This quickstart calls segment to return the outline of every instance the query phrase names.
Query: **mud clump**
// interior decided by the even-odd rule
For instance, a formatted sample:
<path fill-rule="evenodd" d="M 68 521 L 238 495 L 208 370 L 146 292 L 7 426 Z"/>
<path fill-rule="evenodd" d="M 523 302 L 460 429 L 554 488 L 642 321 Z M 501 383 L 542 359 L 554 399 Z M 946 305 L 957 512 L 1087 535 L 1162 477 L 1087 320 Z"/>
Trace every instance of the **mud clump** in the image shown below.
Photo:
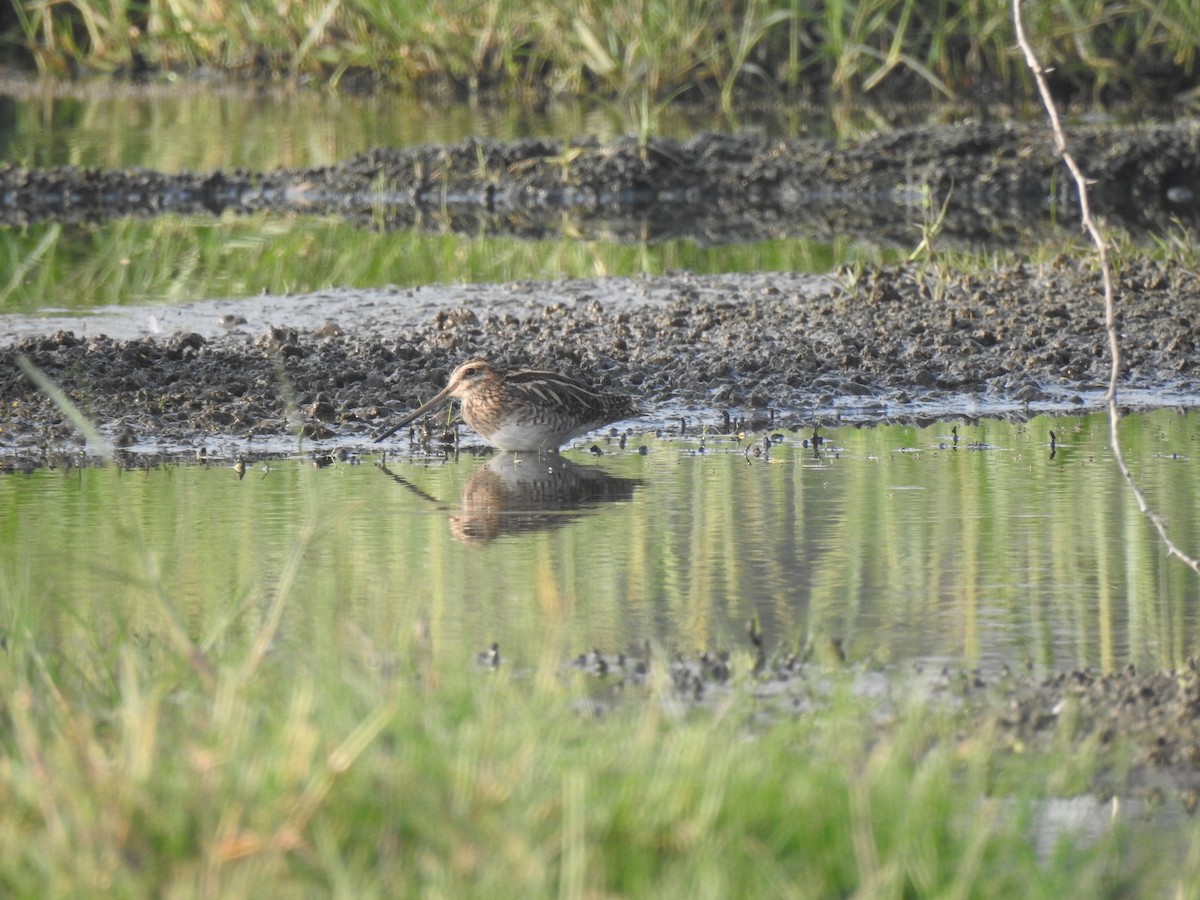
<path fill-rule="evenodd" d="M 1148 794 L 1169 789 L 1178 791 L 1185 810 L 1193 813 L 1200 804 L 1200 664 L 1193 656 L 1181 670 L 1137 673 L 1132 665 L 1119 672 L 1103 673 L 1093 670 L 1064 671 L 1041 679 L 1019 678 L 1005 689 L 998 703 L 981 708 L 979 723 L 1016 753 L 1066 744 L 1088 748 L 1095 755 L 1111 749 L 1132 748 L 1125 783 L 1107 785 L 1110 790 Z"/>
<path fill-rule="evenodd" d="M 808 715 L 827 705 L 837 679 L 850 679 L 859 695 L 874 697 L 883 724 L 919 695 L 928 704 L 948 704 L 960 714 L 960 740 L 987 740 L 1004 758 L 1041 753 L 1084 752 L 1097 767 L 1089 790 L 1098 794 L 1138 797 L 1157 804 L 1172 794 L 1189 814 L 1200 808 L 1200 660 L 1191 657 L 1181 669 L 1138 673 L 1132 665 L 1114 673 L 1082 668 L 1040 676 L 1016 674 L 1005 666 L 999 671 L 945 669 L 939 673 L 880 671 L 848 663 L 839 645 L 768 654 L 757 644 L 753 655 L 720 650 L 656 659 L 648 645 L 638 653 L 607 653 L 595 648 L 576 657 L 566 668 L 590 677 L 590 700 L 580 711 L 603 716 L 623 705 L 644 700 L 653 670 L 659 669 L 676 700 L 698 706 L 729 701 L 739 695 L 753 698 L 761 721 Z M 501 664 L 497 645 L 479 657 L 480 664 L 494 669 Z"/>

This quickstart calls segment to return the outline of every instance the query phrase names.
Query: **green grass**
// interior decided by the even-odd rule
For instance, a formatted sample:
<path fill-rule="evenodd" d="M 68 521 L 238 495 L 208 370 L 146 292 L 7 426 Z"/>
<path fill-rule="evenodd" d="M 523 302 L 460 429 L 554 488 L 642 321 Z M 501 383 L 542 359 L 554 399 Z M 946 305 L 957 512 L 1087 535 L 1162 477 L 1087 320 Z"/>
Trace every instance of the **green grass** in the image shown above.
<path fill-rule="evenodd" d="M 62 75 L 77 67 L 100 71 L 130 70 L 136 63 L 160 71 L 209 67 L 254 75 L 315 75 L 335 84 L 350 72 L 408 88 L 436 80 L 472 90 L 497 87 L 554 94 L 598 94 L 644 112 L 681 91 L 731 107 L 735 91 L 849 95 L 889 85 L 906 92 L 916 84 L 927 97 L 956 96 L 984 83 L 1012 91 L 1028 89 L 1028 75 L 1015 49 L 1009 0 L 928 4 L 909 0 L 831 0 L 825 3 L 709 0 L 625 0 L 520 4 L 374 0 L 304 0 L 283 4 L 268 0 L 221 4 L 198 0 L 146 4 L 132 0 L 18 0 L 6 40 L 18 55 L 41 72 Z M 1038 43 L 1042 61 L 1059 78 L 1087 92 L 1166 96 L 1195 87 L 1196 48 L 1200 45 L 1200 16 L 1191 0 L 1161 0 L 1132 4 L 1109 0 L 1062 0 L 1028 7 L 1026 28 Z"/>
<path fill-rule="evenodd" d="M 888 728 L 876 725 L 870 704 L 837 691 L 829 710 L 752 725 L 755 703 L 744 693 L 714 710 L 685 711 L 662 684 L 633 692 L 613 714 L 598 720 L 575 711 L 591 676 L 522 678 L 474 671 L 462 660 L 444 660 L 415 640 L 378 638 L 381 657 L 399 660 L 394 673 L 359 663 L 329 664 L 290 656 L 247 667 L 251 652 L 232 641 L 212 652 L 214 677 L 209 682 L 153 637 L 128 634 L 113 642 L 58 653 L 19 631 L 11 635 L 0 678 L 4 715 L 0 765 L 0 889 L 8 896 L 152 895 L 399 896 L 422 892 L 438 896 L 850 896 L 1119 896 L 1147 874 L 1116 865 L 1125 835 L 1118 828 L 1088 847 L 1065 841 L 1047 862 L 1037 859 L 1030 831 L 1029 804 L 1055 776 L 1024 777 L 1015 794 L 992 794 L 994 752 L 985 737 L 961 751 L 950 713 L 911 706 Z"/>

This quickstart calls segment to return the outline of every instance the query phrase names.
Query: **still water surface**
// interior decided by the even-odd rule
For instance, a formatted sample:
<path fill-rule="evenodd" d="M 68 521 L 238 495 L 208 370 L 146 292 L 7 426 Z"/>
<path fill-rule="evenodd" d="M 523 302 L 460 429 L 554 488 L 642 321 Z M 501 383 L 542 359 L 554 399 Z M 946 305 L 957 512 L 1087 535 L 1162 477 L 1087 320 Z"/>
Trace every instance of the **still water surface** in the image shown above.
<path fill-rule="evenodd" d="M 353 653 L 387 655 L 420 633 L 435 653 L 466 662 L 494 640 L 517 667 L 591 650 L 638 652 L 644 643 L 694 654 L 707 649 L 747 650 L 746 622 L 758 615 L 771 652 L 839 646 L 851 662 L 876 666 L 1030 664 L 1041 671 L 1074 667 L 1172 667 L 1200 648 L 1200 618 L 1195 577 L 1167 557 L 1136 510 L 1108 456 L 1106 420 L 1094 417 L 959 424 L 956 447 L 948 423 L 924 428 L 888 426 L 833 429 L 819 454 L 790 434 L 761 456 L 729 438 L 675 439 L 647 435 L 597 457 L 573 450 L 549 472 L 532 459 L 462 457 L 450 461 L 370 457 L 320 468 L 301 458 L 249 469 L 242 480 L 228 465 L 178 466 L 138 471 L 103 468 L 0 477 L 0 626 L 25 630 L 69 655 L 72 646 L 160 635 L 163 603 L 177 612 L 192 637 L 208 647 L 252 636 L 278 590 L 288 595 L 277 653 L 291 665 Z M 1124 420 L 1124 435 L 1136 472 L 1183 546 L 1195 552 L 1200 540 L 1200 413 L 1163 410 Z"/>
<path fill-rule="evenodd" d="M 912 246 L 881 248 L 857 236 L 803 240 L 767 232 L 760 242 L 708 247 L 668 235 L 631 246 L 592 232 L 583 241 L 577 223 L 567 217 L 556 240 L 526 241 L 503 235 L 459 233 L 435 217 L 424 229 L 399 233 L 355 226 L 329 217 L 266 214 L 118 219 L 94 223 L 44 223 L 0 226 L 0 313 L 87 309 L 105 305 L 173 304 L 203 299 L 306 292 L 332 287 L 371 287 L 659 273 L 681 268 L 699 272 L 779 270 L 825 272 L 844 263 L 904 258 L 921 240 L 922 212 L 913 212 Z M 340 96 L 311 91 L 246 91 L 203 86 L 112 92 L 66 91 L 0 82 L 0 163 L 37 168 L 66 165 L 109 169 L 142 168 L 165 172 L 329 166 L 342 163 L 371 148 L 454 142 L 469 137 L 512 139 L 531 136 L 568 139 L 586 136 L 607 140 L 637 132 L 638 111 L 596 101 L 537 108 L 426 102 L 391 94 L 368 97 Z M 653 134 L 682 140 L 702 130 L 754 130 L 782 136 L 831 132 L 829 113 L 782 111 L 736 121 L 669 105 L 656 112 Z"/>
<path fill-rule="evenodd" d="M 300 89 L 248 89 L 199 84 L 156 88 L 116 87 L 64 91 L 56 84 L 0 83 L 0 161 L 36 168 L 71 164 L 111 169 L 142 167 L 168 172 L 242 168 L 258 170 L 333 165 L 373 147 L 455 142 L 468 137 L 511 139 L 529 136 L 594 136 L 605 141 L 637 130 L 637 110 L 597 100 L 564 102 L 548 106 L 427 101 L 399 94 L 355 95 Z M 656 113 L 655 135 L 682 138 L 699 131 L 743 126 L 779 135 L 833 128 L 828 119 L 811 113 L 788 122 L 785 111 L 730 122 L 713 113 L 667 105 Z"/>

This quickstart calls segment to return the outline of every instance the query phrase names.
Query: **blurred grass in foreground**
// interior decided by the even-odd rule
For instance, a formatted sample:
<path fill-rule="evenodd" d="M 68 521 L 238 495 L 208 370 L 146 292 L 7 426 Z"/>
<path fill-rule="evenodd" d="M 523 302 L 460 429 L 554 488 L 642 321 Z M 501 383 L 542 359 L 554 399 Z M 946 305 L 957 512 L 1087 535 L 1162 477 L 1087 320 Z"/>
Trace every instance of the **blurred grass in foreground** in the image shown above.
<path fill-rule="evenodd" d="M 876 701 L 861 701 L 836 674 L 829 707 L 803 715 L 761 716 L 746 681 L 715 709 L 687 710 L 662 675 L 602 719 L 590 714 L 589 677 L 474 671 L 470 661 L 441 659 L 431 652 L 414 620 L 393 635 L 362 636 L 372 652 L 297 659 L 255 655 L 263 637 L 270 642 L 270 617 L 246 643 L 219 637 L 207 645 L 212 675 L 207 680 L 153 633 L 124 633 L 56 654 L 23 630 L 18 613 L 0 669 L 0 697 L 5 717 L 0 764 L 0 889 L 12 896 L 149 895 L 374 895 L 669 896 L 1115 896 L 1196 876 L 1163 854 L 1137 854 L 1143 864 L 1129 864 L 1131 834 L 1116 826 L 1089 845 L 1064 837 L 1045 860 L 1036 854 L 1031 817 L 1037 797 L 1081 789 L 1093 764 L 1086 759 L 1020 759 L 1020 775 L 1002 776 L 1002 758 L 983 733 L 961 743 L 953 713 L 911 703 L 881 726 Z M 157 591 L 152 572 L 128 573 L 131 590 Z M 275 598 L 288 606 L 331 600 L 282 593 Z"/>

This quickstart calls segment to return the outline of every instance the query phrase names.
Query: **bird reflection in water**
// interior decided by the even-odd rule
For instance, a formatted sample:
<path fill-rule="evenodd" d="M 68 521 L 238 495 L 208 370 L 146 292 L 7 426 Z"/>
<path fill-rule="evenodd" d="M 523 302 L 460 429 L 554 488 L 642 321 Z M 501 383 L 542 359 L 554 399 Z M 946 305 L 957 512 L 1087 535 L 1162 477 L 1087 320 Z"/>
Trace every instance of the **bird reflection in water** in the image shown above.
<path fill-rule="evenodd" d="M 535 532 L 561 527 L 599 509 L 603 504 L 630 500 L 641 483 L 639 479 L 610 475 L 597 465 L 579 465 L 556 454 L 506 453 L 495 456 L 472 476 L 462 490 L 459 505 L 450 511 L 449 520 L 453 536 L 461 541 L 473 543 L 490 541 L 500 536 Z M 385 461 L 380 463 L 381 470 L 399 484 L 431 503 L 441 505 L 436 499 L 388 467 Z"/>

